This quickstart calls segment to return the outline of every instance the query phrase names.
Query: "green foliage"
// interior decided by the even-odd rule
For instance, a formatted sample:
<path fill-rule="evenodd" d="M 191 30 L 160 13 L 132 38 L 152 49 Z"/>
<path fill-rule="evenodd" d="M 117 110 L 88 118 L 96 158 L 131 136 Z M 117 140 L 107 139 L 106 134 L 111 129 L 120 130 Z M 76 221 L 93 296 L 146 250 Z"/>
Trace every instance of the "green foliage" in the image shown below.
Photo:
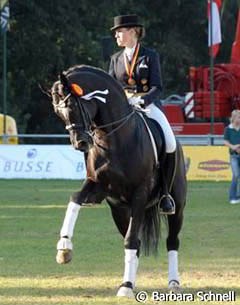
<path fill-rule="evenodd" d="M 138 13 L 146 27 L 147 34 L 144 44 L 154 48 L 160 53 L 161 57 L 164 82 L 164 96 L 175 93 L 182 94 L 188 90 L 188 68 L 193 65 L 208 64 L 206 1 L 199 1 L 196 6 L 195 1 L 187 0 L 177 0 L 173 1 L 161 0 L 146 1 L 128 0 L 115 1 L 105 0 L 101 1 L 93 0 L 89 1 L 83 0 L 62 1 L 58 0 L 45 1 L 35 0 L 10 0 L 11 16 L 11 30 L 8 34 L 8 112 L 16 118 L 20 133 L 65 133 L 62 123 L 54 114 L 51 106 L 48 100 L 39 89 L 38 82 L 50 89 L 52 84 L 57 78 L 60 71 L 76 64 L 89 64 L 107 69 L 108 63 L 103 61 L 102 52 L 102 38 L 111 35 L 109 30 L 113 22 L 113 16 L 126 13 Z M 234 34 L 237 9 L 235 0 L 226 2 L 223 18 L 223 43 L 218 62 L 229 62 L 230 49 Z M 0 57 L 2 58 L 2 50 L 0 50 Z M 2 74 L 0 64 L 0 76 Z"/>

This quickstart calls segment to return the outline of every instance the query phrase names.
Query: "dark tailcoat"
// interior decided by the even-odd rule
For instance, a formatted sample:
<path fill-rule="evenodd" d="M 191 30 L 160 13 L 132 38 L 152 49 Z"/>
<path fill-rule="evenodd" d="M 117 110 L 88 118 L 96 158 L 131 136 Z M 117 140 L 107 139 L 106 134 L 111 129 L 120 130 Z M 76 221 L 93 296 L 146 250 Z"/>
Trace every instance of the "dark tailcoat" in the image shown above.
<path fill-rule="evenodd" d="M 160 98 L 162 90 L 162 81 L 160 64 L 159 57 L 157 52 L 151 49 L 140 46 L 140 48 L 138 56 L 133 73 L 133 78 L 136 82 L 135 89 L 136 93 L 146 93 L 143 97 L 146 106 L 148 105 L 156 100 Z M 120 82 L 124 89 L 130 87 L 127 81 L 129 77 L 126 72 L 124 61 L 124 50 L 122 50 L 114 54 L 111 59 L 109 70 L 109 74 Z"/>

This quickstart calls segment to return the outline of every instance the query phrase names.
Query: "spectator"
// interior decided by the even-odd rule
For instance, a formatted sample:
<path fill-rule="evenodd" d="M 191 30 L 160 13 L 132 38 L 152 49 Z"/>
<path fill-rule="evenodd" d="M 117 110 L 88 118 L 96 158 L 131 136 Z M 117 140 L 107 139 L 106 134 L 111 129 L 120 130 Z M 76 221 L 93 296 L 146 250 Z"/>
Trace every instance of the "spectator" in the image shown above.
<path fill-rule="evenodd" d="M 233 110 L 231 116 L 230 121 L 230 125 L 229 125 L 225 128 L 224 135 L 224 144 L 228 147 L 229 147 L 230 158 L 230 162 L 232 171 L 232 180 L 229 191 L 229 198 L 230 204 L 235 204 L 240 203 L 240 199 L 238 196 L 238 180 L 240 176 L 240 110 Z"/>

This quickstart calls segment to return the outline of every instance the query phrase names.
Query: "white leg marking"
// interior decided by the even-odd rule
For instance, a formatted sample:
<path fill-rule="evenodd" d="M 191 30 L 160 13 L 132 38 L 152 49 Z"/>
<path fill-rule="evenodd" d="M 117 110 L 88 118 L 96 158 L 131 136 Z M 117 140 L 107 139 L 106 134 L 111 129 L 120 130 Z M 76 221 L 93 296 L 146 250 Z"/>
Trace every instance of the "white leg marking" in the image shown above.
<path fill-rule="evenodd" d="M 136 276 L 139 260 L 136 254 L 137 254 L 137 250 L 127 249 L 125 249 L 125 267 L 123 279 L 123 282 L 130 282 L 134 285 L 133 286 L 135 285 Z"/>
<path fill-rule="evenodd" d="M 169 284 L 171 281 L 175 281 L 179 282 L 178 265 L 178 251 L 172 250 L 168 252 L 168 278 Z"/>
<path fill-rule="evenodd" d="M 81 207 L 80 205 L 73 202 L 69 202 L 66 212 L 62 228 L 60 234 L 61 237 L 66 236 L 70 239 L 72 238 L 76 221 L 78 216 L 79 211 Z"/>
<path fill-rule="evenodd" d="M 127 249 L 125 249 L 125 266 L 123 279 L 123 283 L 126 282 L 131 282 L 134 289 L 135 283 L 137 270 L 139 262 L 139 260 L 136 254 L 137 254 L 137 250 Z M 117 296 L 120 297 L 134 298 L 134 296 L 133 289 L 128 287 L 122 287 L 124 286 L 120 287 L 118 291 Z"/>

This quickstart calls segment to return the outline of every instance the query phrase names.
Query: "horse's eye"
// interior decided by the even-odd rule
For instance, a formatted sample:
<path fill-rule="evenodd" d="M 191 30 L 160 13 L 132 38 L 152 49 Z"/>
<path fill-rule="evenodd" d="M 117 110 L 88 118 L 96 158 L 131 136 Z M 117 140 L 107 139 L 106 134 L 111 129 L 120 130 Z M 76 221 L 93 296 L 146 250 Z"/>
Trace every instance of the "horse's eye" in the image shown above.
<path fill-rule="evenodd" d="M 77 107 L 77 102 L 75 101 L 69 101 L 69 102 L 68 106 L 71 107 L 72 106 L 73 107 Z"/>
<path fill-rule="evenodd" d="M 69 99 L 67 102 L 66 100 L 65 107 L 67 107 L 71 108 L 75 106 L 75 102 L 73 102 Z"/>

